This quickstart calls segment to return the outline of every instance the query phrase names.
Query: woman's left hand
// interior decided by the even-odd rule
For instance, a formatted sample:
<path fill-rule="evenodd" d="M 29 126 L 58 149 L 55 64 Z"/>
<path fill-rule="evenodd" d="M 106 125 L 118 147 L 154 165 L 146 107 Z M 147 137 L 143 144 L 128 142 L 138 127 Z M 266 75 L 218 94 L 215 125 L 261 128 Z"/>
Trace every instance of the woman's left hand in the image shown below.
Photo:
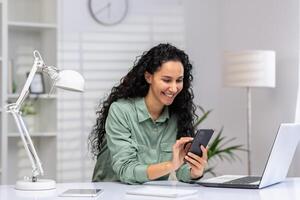
<path fill-rule="evenodd" d="M 203 174 L 206 166 L 207 166 L 207 158 L 208 160 L 207 153 L 208 149 L 201 145 L 201 147 L 200 147 L 202 151 L 202 157 L 199 156 L 190 152 L 185 156 L 186 161 L 188 161 L 188 163 L 191 168 L 190 172 L 191 174 L 191 178 L 194 179 L 200 178 Z"/>

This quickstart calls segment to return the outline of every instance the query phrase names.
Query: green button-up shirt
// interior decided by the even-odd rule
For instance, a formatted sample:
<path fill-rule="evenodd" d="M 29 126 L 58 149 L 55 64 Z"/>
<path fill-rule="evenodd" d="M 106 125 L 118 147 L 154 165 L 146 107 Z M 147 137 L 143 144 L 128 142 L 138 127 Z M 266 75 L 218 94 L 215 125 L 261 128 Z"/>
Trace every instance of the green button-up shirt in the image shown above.
<path fill-rule="evenodd" d="M 168 161 L 172 160 L 172 145 L 176 142 L 177 126 L 177 119 L 175 115 L 169 115 L 168 107 L 165 107 L 159 118 L 155 121 L 152 120 L 145 104 L 144 98 L 137 98 L 128 100 L 121 99 L 111 104 L 107 118 L 105 127 L 106 129 L 106 142 L 99 155 L 96 164 L 93 175 L 93 181 L 120 181 L 131 184 L 142 183 L 148 181 L 147 172 L 147 167 L 152 164 Z M 176 171 L 177 178 L 182 181 L 186 182 L 191 181 L 189 165 L 185 164 Z M 160 180 L 164 180 L 168 179 L 168 175 L 159 178 Z"/>

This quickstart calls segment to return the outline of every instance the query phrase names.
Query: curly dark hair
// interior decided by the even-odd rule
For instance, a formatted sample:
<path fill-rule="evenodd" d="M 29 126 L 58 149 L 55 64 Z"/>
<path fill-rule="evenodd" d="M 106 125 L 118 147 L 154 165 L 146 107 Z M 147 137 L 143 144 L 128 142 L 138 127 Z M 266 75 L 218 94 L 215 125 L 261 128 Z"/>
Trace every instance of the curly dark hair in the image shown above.
<path fill-rule="evenodd" d="M 119 99 L 127 99 L 139 97 L 145 97 L 147 94 L 149 89 L 149 85 L 146 81 L 144 75 L 146 71 L 151 74 L 153 74 L 160 68 L 162 64 L 168 61 L 177 61 L 181 62 L 184 68 L 183 87 L 182 91 L 176 96 L 173 102 L 169 107 L 170 114 L 174 114 L 177 115 L 177 124 L 178 130 L 177 135 L 177 139 L 183 136 L 193 136 L 194 132 L 193 123 L 196 116 L 195 111 L 196 107 L 193 101 L 194 96 L 191 87 L 191 83 L 193 79 L 192 72 L 192 67 L 187 54 L 183 51 L 169 44 L 160 44 L 147 51 L 137 58 L 132 69 L 128 72 L 126 76 L 121 79 L 119 85 L 113 87 L 110 94 L 104 102 L 100 104 L 100 109 L 96 113 L 98 117 L 92 131 L 89 136 L 89 143 L 92 155 L 97 157 L 103 146 L 106 132 L 105 125 L 109 110 L 111 104 Z"/>

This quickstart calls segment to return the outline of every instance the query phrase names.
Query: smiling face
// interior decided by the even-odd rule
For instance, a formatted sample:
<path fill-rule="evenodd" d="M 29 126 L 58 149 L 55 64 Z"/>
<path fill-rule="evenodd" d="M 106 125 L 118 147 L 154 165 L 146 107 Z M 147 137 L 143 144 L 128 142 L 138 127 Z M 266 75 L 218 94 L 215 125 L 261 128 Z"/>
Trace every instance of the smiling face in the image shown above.
<path fill-rule="evenodd" d="M 183 87 L 184 68 L 181 62 L 177 61 L 168 61 L 161 65 L 161 66 L 157 71 L 152 74 L 146 72 L 145 75 L 146 80 L 149 84 L 149 90 L 146 96 L 147 99 L 150 100 L 152 105 L 155 105 L 160 107 L 163 108 L 163 106 L 167 106 L 172 104 L 176 96 L 179 94 Z"/>

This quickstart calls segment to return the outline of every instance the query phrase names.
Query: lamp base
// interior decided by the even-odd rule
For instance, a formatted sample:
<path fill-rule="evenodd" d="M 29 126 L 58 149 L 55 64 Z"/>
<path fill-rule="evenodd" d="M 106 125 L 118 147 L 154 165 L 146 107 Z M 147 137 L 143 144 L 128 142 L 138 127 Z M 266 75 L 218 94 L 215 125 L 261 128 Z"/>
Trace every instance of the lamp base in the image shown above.
<path fill-rule="evenodd" d="M 15 189 L 18 190 L 34 191 L 45 190 L 51 190 L 56 188 L 56 182 L 54 180 L 46 179 L 39 179 L 35 182 L 30 181 L 32 180 L 19 180 L 16 182 Z"/>

